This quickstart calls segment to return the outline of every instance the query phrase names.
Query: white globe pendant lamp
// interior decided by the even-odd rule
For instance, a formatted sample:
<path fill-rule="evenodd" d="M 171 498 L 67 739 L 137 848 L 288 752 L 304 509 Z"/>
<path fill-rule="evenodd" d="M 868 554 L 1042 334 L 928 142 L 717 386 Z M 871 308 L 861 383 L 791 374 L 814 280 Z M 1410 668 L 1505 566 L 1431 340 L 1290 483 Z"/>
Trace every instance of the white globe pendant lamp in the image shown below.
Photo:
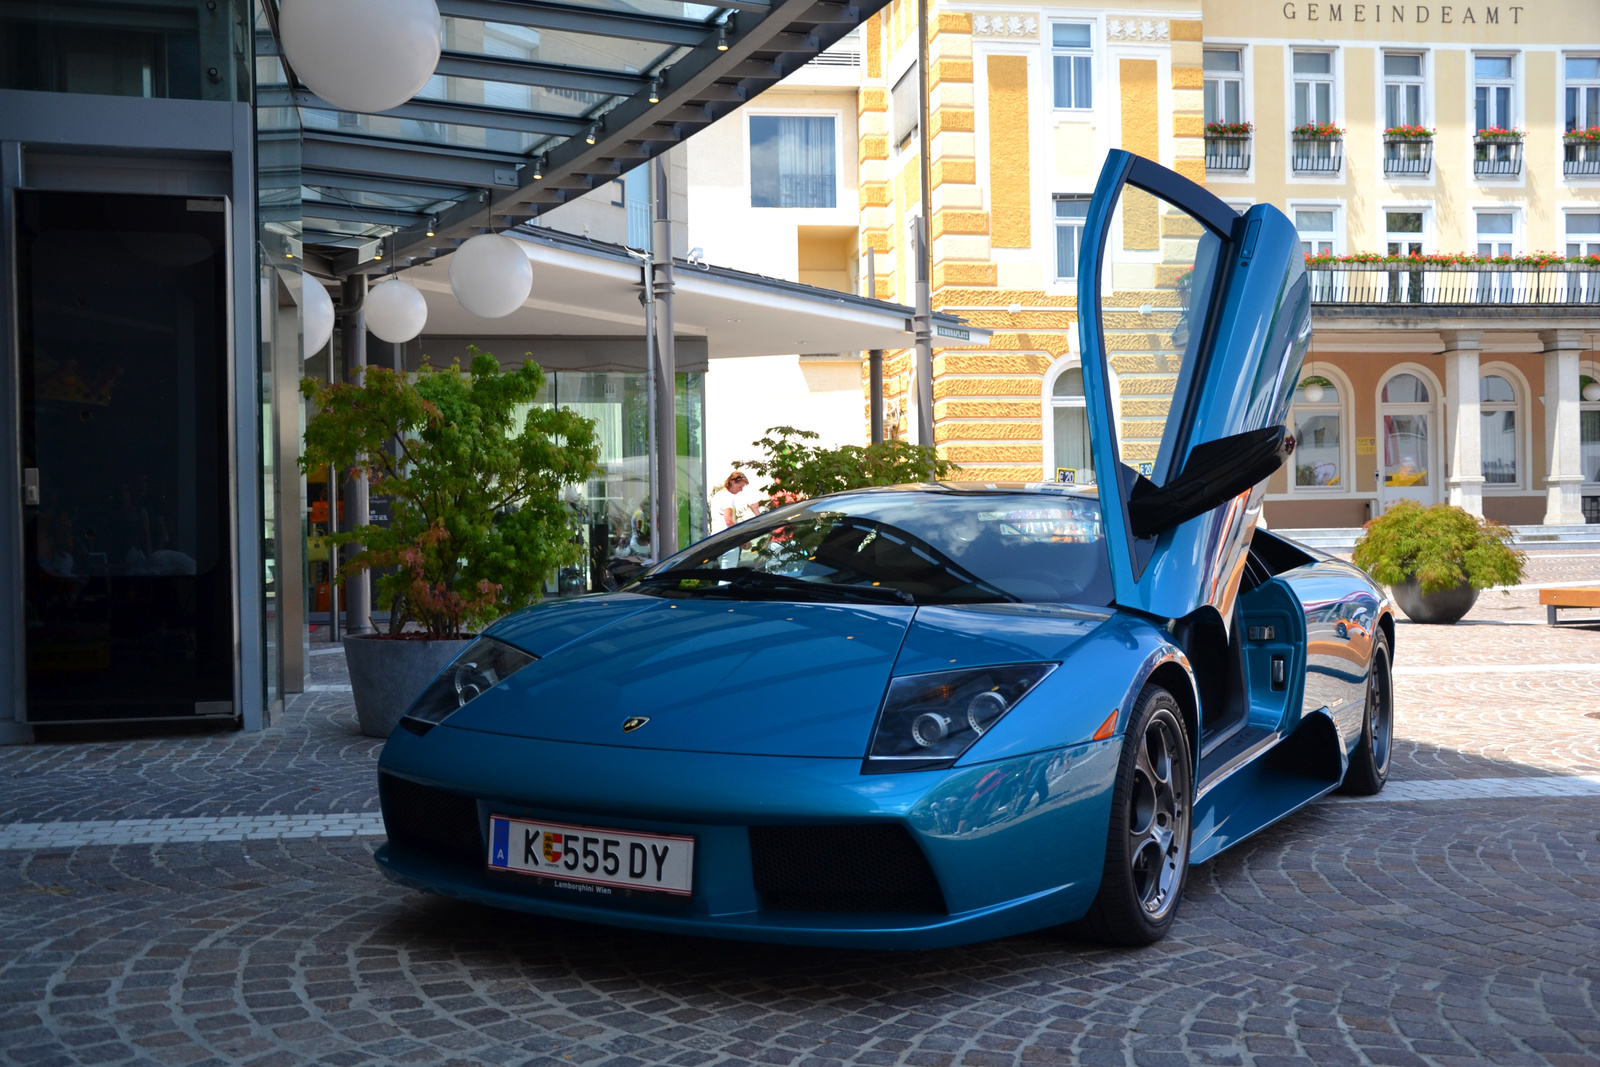
<path fill-rule="evenodd" d="M 428 311 L 425 299 L 415 287 L 404 281 L 396 279 L 382 282 L 371 289 L 365 298 L 364 309 L 367 329 L 381 340 L 391 343 L 405 343 L 417 337 L 425 326 Z"/>
<path fill-rule="evenodd" d="M 531 292 L 532 280 L 531 265 L 519 242 L 498 234 L 482 234 L 465 241 L 450 257 L 449 274 L 452 290 L 460 305 L 474 315 L 484 318 L 501 318 L 511 314 L 524 304 Z"/>
<path fill-rule="evenodd" d="M 1583 400 L 1591 402 L 1600 401 L 1600 382 L 1591 381 L 1582 391 L 1582 396 Z"/>
<path fill-rule="evenodd" d="M 1312 403 L 1320 403 L 1324 396 L 1324 388 L 1319 382 L 1311 381 L 1303 386 L 1304 397 L 1307 402 Z"/>
<path fill-rule="evenodd" d="M 441 54 L 441 17 L 435 0 L 281 0 L 279 22 L 279 38 L 290 67 L 313 92 L 338 108 L 361 113 L 381 112 L 398 106 L 415 96 L 433 75 Z"/>
<path fill-rule="evenodd" d="M 331 339 L 335 322 L 335 310 L 332 302 L 321 282 L 309 275 L 303 275 L 301 308 L 304 357 L 309 358 L 326 347 Z"/>

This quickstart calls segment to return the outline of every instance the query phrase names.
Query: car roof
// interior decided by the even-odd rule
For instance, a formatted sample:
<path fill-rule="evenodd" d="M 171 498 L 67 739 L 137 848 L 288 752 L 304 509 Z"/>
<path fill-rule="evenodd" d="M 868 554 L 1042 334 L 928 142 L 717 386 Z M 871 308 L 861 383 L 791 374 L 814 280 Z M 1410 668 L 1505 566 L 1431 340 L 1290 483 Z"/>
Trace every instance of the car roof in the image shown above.
<path fill-rule="evenodd" d="M 1051 482 L 990 482 L 968 481 L 931 481 L 920 483 L 903 483 L 898 485 L 847 490 L 837 495 L 867 493 L 890 493 L 911 491 L 979 495 L 983 494 L 1032 492 L 1052 496 L 1098 497 L 1097 489 L 1093 486 L 1064 485 Z"/>

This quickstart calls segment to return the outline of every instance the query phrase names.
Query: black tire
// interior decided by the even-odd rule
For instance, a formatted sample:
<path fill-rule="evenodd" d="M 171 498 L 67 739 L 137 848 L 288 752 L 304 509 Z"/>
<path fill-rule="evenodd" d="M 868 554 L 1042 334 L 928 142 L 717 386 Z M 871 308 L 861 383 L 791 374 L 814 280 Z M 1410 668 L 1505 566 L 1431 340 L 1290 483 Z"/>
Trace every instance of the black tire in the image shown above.
<path fill-rule="evenodd" d="M 1134 947 L 1148 945 L 1162 938 L 1172 925 L 1186 884 L 1192 828 L 1193 770 L 1192 749 L 1179 706 L 1168 690 L 1149 685 L 1140 694 L 1126 732 L 1113 794 L 1105 862 L 1098 894 L 1086 915 L 1068 928 L 1070 934 L 1104 944 Z"/>
<path fill-rule="evenodd" d="M 1391 656 L 1386 635 L 1380 628 L 1375 636 L 1369 669 L 1361 738 L 1352 756 L 1340 791 L 1345 794 L 1366 796 L 1378 794 L 1386 783 L 1392 753 L 1394 718 Z"/>

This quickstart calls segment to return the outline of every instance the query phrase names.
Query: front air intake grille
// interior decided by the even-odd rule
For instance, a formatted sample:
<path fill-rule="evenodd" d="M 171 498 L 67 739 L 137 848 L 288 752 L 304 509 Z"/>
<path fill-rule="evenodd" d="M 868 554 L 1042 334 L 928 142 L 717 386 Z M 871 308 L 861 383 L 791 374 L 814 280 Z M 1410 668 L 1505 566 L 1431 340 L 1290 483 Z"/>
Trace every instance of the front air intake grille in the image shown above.
<path fill-rule="evenodd" d="M 476 799 L 441 790 L 388 774 L 379 774 L 380 802 L 387 835 L 392 843 L 451 862 L 481 865 L 485 858 Z"/>
<path fill-rule="evenodd" d="M 749 828 L 754 883 L 764 909 L 818 911 L 946 913 L 942 892 L 925 856 L 904 826 L 897 824 Z"/>

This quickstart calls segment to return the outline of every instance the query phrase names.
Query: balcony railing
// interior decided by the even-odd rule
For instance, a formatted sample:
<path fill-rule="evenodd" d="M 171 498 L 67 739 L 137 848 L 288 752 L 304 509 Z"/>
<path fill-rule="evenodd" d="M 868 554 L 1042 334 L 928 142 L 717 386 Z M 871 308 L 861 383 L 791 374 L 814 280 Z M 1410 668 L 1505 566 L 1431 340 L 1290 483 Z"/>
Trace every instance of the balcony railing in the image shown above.
<path fill-rule="evenodd" d="M 1474 153 L 1474 174 L 1478 177 L 1516 177 L 1522 171 L 1523 141 L 1498 138 L 1480 138 L 1475 140 Z"/>
<path fill-rule="evenodd" d="M 1251 137 L 1247 136 L 1207 136 L 1205 140 L 1205 164 L 1208 172 L 1245 172 L 1249 170 L 1251 157 L 1250 152 Z"/>
<path fill-rule="evenodd" d="M 1293 141 L 1291 161 L 1293 170 L 1297 173 L 1313 173 L 1336 174 L 1340 171 L 1342 160 L 1342 138 L 1309 138 L 1295 137 Z"/>
<path fill-rule="evenodd" d="M 1600 143 L 1584 139 L 1567 139 L 1564 145 L 1563 173 L 1568 176 L 1600 176 Z"/>
<path fill-rule="evenodd" d="M 1539 269 L 1465 265 L 1415 267 L 1393 263 L 1338 263 L 1308 265 L 1307 272 L 1313 303 L 1346 305 L 1541 306 L 1600 305 L 1600 267 L 1577 264 L 1554 264 Z"/>
<path fill-rule="evenodd" d="M 1430 174 L 1433 157 L 1433 144 L 1432 139 L 1386 138 L 1384 142 L 1384 173 L 1389 176 L 1421 177 Z"/>

